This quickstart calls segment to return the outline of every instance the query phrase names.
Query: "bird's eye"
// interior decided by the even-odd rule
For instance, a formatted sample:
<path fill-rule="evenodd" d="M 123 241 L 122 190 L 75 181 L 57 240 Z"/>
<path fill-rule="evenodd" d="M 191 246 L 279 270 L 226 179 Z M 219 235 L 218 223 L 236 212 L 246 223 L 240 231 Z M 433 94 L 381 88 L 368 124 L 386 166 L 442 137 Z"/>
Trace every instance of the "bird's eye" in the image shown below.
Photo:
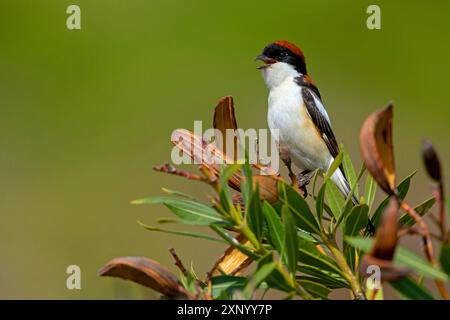
<path fill-rule="evenodd" d="M 287 56 L 287 52 L 283 51 L 282 52 L 281 51 L 279 55 L 280 57 L 281 58 L 285 58 Z"/>

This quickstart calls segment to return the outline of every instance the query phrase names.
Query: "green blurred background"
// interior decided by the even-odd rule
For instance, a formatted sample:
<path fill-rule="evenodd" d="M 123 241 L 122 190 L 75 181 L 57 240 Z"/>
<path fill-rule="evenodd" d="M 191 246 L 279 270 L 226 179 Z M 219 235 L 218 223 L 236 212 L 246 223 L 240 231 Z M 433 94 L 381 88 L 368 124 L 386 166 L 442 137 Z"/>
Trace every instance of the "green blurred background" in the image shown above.
<path fill-rule="evenodd" d="M 412 203 L 418 202 L 427 196 L 428 184 L 422 171 L 419 148 L 422 137 L 430 137 L 439 149 L 445 164 L 449 164 L 450 62 L 449 1 L 416 2 L 376 1 L 382 12 L 382 30 L 366 29 L 366 8 L 373 1 L 182 1 L 120 0 L 71 1 L 1 0 L 0 8 L 0 298 L 140 298 L 157 296 L 136 285 L 114 279 L 97 278 L 96 272 L 106 262 L 115 256 L 134 255 L 147 256 L 173 267 L 167 248 L 174 246 L 184 262 L 193 261 L 198 274 L 205 272 L 221 252 L 223 246 L 146 231 L 137 225 L 136 219 L 152 224 L 158 216 L 170 216 L 163 207 L 130 206 L 130 200 L 161 193 L 160 188 L 164 186 L 202 196 L 207 189 L 178 178 L 153 172 L 151 168 L 170 159 L 170 133 L 177 127 L 192 129 L 194 119 L 211 123 L 213 107 L 220 96 L 234 95 L 238 120 L 241 127 L 266 128 L 266 89 L 253 59 L 265 45 L 277 39 L 287 39 L 299 45 L 305 52 L 311 74 L 319 86 L 337 135 L 359 164 L 358 135 L 361 123 L 367 114 L 393 100 L 395 104 L 395 150 L 399 175 L 404 176 L 416 169 L 420 171 L 413 183 Z M 66 8 L 70 3 L 81 6 L 82 30 L 66 30 Z M 66 287 L 66 266 L 78 264 L 82 272 L 82 289 L 70 291 Z"/>

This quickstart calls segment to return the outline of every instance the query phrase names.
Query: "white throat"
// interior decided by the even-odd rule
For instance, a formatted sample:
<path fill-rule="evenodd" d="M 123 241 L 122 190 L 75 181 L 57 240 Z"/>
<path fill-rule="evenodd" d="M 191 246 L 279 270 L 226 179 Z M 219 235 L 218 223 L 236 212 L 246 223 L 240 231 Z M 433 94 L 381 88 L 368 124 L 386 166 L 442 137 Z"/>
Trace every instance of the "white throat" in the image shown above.
<path fill-rule="evenodd" d="M 269 90 L 278 86 L 288 79 L 294 78 L 300 75 L 300 74 L 293 66 L 283 62 L 277 62 L 263 69 L 262 68 L 262 73 L 265 83 Z"/>

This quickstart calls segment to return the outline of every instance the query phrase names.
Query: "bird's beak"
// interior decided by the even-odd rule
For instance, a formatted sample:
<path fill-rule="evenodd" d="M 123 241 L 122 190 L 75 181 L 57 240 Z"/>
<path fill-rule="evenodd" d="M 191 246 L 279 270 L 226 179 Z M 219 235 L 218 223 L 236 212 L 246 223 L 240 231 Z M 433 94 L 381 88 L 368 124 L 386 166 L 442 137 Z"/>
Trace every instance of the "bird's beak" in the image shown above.
<path fill-rule="evenodd" d="M 269 67 L 277 61 L 273 59 L 268 57 L 263 54 L 261 54 L 256 57 L 255 61 L 263 61 L 264 63 L 264 64 L 257 67 L 257 69 L 262 70 L 260 69 L 265 69 Z"/>

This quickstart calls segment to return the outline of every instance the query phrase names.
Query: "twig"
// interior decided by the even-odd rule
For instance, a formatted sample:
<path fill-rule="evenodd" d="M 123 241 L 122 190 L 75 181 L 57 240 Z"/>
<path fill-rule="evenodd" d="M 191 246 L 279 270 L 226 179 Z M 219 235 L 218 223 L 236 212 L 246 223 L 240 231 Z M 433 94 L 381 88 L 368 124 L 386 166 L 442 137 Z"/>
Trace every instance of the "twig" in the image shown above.
<path fill-rule="evenodd" d="M 357 300 L 366 300 L 366 297 L 356 277 L 353 273 L 346 261 L 346 260 L 341 251 L 337 247 L 336 243 L 333 239 L 327 240 L 328 239 L 323 239 L 326 245 L 331 252 L 335 258 L 336 263 L 338 264 L 342 271 L 343 275 L 346 279 L 351 288 L 353 294 Z"/>
<path fill-rule="evenodd" d="M 415 227 L 409 227 L 407 228 L 403 228 L 398 231 L 397 236 L 399 238 L 400 238 L 407 235 L 422 235 L 423 237 L 423 231 Z M 441 240 L 440 236 L 439 236 L 436 234 L 430 232 L 430 236 L 434 239 L 437 240 Z"/>
<path fill-rule="evenodd" d="M 406 235 L 415 235 L 420 234 L 418 235 L 423 235 L 422 231 L 417 228 L 413 227 L 408 227 L 410 228 L 403 228 L 398 231 L 397 236 L 399 238 L 400 238 Z"/>
<path fill-rule="evenodd" d="M 438 226 L 439 226 L 443 242 L 447 243 L 448 239 L 448 233 L 446 229 L 445 212 L 445 208 L 443 196 L 444 194 L 444 187 L 442 182 L 439 182 L 438 185 L 433 188 L 433 192 L 434 192 L 439 211 L 438 216 Z"/>
<path fill-rule="evenodd" d="M 170 248 L 169 251 L 175 261 L 175 264 L 179 269 L 182 273 L 183 275 L 187 277 L 188 275 L 187 269 L 186 269 L 178 256 L 175 251 L 174 248 Z"/>
<path fill-rule="evenodd" d="M 210 182 L 205 177 L 188 172 L 187 171 L 179 170 L 167 163 L 167 164 L 156 166 L 153 169 L 156 171 L 170 174 L 175 175 L 186 178 L 190 180 L 193 180 L 205 182 Z"/>
<path fill-rule="evenodd" d="M 434 256 L 430 231 L 427 225 L 420 215 L 416 214 L 418 213 L 404 201 L 397 196 L 398 201 L 402 204 L 400 205 L 420 227 L 422 230 L 422 235 L 424 251 L 427 258 L 429 260 L 433 267 L 437 267 L 437 262 Z M 435 280 L 435 283 L 442 297 L 447 300 L 449 299 L 449 295 L 446 291 L 443 281 L 439 280 Z"/>

